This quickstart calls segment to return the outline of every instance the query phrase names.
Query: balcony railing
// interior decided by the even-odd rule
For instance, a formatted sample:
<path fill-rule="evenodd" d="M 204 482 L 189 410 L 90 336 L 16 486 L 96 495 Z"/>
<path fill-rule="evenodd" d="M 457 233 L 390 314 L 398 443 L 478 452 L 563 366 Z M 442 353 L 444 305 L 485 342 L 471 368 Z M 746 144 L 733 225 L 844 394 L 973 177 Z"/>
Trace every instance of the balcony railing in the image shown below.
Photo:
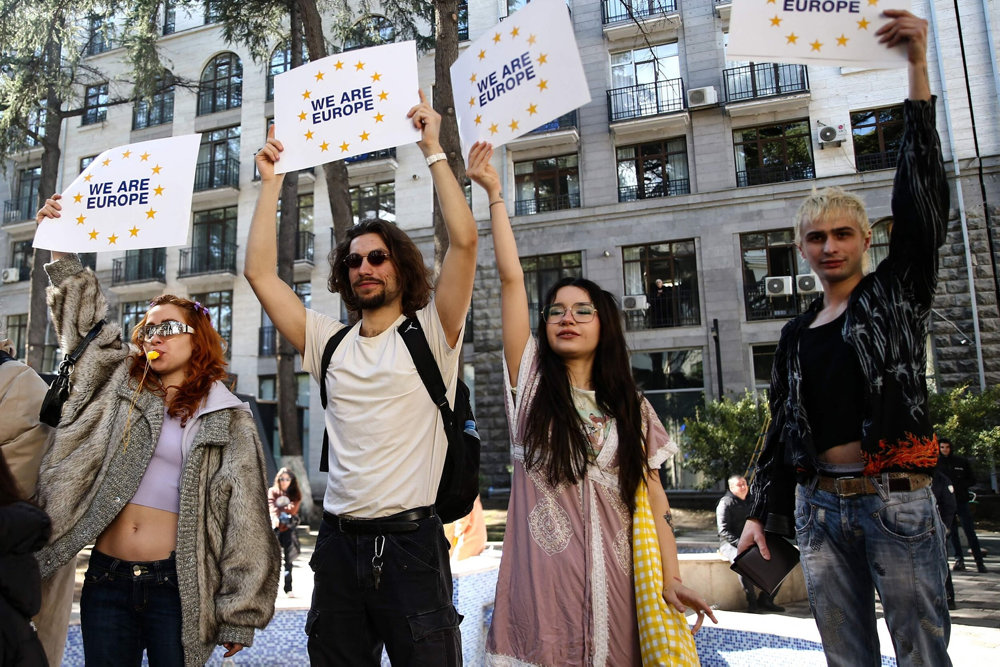
<path fill-rule="evenodd" d="M 180 249 L 179 277 L 187 277 L 201 274 L 226 272 L 236 274 L 237 245 L 233 242 L 208 246 L 194 246 Z"/>
<path fill-rule="evenodd" d="M 314 233 L 307 231 L 298 231 L 296 238 L 295 261 L 305 261 L 311 264 L 314 262 L 314 241 L 315 237 Z"/>
<path fill-rule="evenodd" d="M 271 357 L 276 355 L 277 344 L 276 331 L 275 326 L 260 326 L 259 330 L 258 355 L 264 357 Z"/>
<path fill-rule="evenodd" d="M 613 122 L 682 111 L 684 107 L 683 79 L 678 78 L 607 90 L 609 120 Z"/>
<path fill-rule="evenodd" d="M 631 310 L 625 311 L 626 328 L 630 331 L 634 331 L 683 326 L 695 326 L 700 324 L 700 313 L 697 289 L 688 287 L 667 288 L 668 295 L 660 297 L 651 297 L 648 301 L 648 307 L 644 310 Z"/>
<path fill-rule="evenodd" d="M 343 161 L 348 164 L 371 160 L 384 159 L 396 159 L 396 147 L 389 148 L 362 154 L 347 158 Z"/>
<path fill-rule="evenodd" d="M 690 193 L 689 179 L 679 179 L 675 178 L 663 183 L 659 183 L 653 186 L 633 186 L 619 185 L 619 202 L 629 202 L 642 199 L 681 195 Z"/>
<path fill-rule="evenodd" d="M 202 191 L 226 187 L 239 187 L 239 162 L 235 157 L 222 160 L 215 160 L 197 164 L 195 174 L 194 191 Z"/>
<path fill-rule="evenodd" d="M 803 65 L 772 63 L 753 63 L 748 65 L 722 70 L 727 102 L 737 102 L 807 92 L 809 91 L 807 68 Z"/>
<path fill-rule="evenodd" d="M 743 187 L 800 180 L 816 178 L 813 164 L 792 164 L 790 165 L 772 165 L 747 169 L 743 171 L 737 171 L 737 187 Z"/>
<path fill-rule="evenodd" d="M 677 0 L 602 0 L 602 16 L 604 24 L 627 20 L 640 19 L 647 17 L 677 12 Z"/>
<path fill-rule="evenodd" d="M 768 296 L 763 281 L 748 285 L 744 289 L 747 321 L 775 319 L 786 319 L 803 313 L 818 295 L 817 293 L 804 294 L 796 292 L 792 295 L 776 296 Z"/>
<path fill-rule="evenodd" d="M 163 247 L 149 251 L 142 251 L 136 254 L 127 254 L 125 258 L 113 259 L 112 285 L 118 285 L 142 282 L 155 282 L 166 283 L 166 274 L 165 270 L 166 262 L 166 251 Z"/>
<path fill-rule="evenodd" d="M 37 196 L 29 196 L 5 201 L 4 208 L 3 224 L 11 224 L 33 219 L 35 214 L 35 209 L 38 203 Z"/>
<path fill-rule="evenodd" d="M 580 208 L 580 197 L 579 193 L 565 194 L 548 196 L 522 200 L 516 200 L 515 205 L 515 215 L 529 215 L 544 212 L 575 208 Z"/>
<path fill-rule="evenodd" d="M 577 127 L 577 112 L 574 110 L 547 123 L 532 130 L 531 133 L 542 133 L 574 128 Z"/>
<path fill-rule="evenodd" d="M 897 166 L 898 156 L 898 151 L 889 151 L 885 152 L 868 154 L 856 154 L 856 164 L 858 172 L 865 171 L 888 169 L 893 169 Z"/>

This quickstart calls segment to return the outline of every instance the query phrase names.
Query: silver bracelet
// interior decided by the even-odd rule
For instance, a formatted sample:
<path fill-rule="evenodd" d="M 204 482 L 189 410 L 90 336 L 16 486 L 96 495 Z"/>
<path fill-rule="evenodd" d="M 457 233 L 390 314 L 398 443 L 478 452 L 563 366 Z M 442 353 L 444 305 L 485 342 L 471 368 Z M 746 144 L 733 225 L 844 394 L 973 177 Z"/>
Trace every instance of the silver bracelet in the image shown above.
<path fill-rule="evenodd" d="M 440 153 L 436 153 L 426 157 L 425 160 L 428 167 L 439 161 L 447 160 L 447 155 L 442 152 Z"/>

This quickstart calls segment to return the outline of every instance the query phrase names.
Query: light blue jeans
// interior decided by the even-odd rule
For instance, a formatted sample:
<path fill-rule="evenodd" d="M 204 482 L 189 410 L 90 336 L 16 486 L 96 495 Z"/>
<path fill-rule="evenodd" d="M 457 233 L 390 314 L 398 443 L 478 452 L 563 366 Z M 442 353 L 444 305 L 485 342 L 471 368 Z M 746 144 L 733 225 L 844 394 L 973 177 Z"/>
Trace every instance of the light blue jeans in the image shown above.
<path fill-rule="evenodd" d="M 930 486 L 916 491 L 888 493 L 888 501 L 875 494 L 847 498 L 799 484 L 796 492 L 795 529 L 812 613 L 817 623 L 829 666 L 857 667 L 881 664 L 873 593 L 878 590 L 899 665 L 932 665 L 936 667 L 952 665 L 946 652 L 951 632 L 945 585 L 947 566 L 944 531 Z"/>

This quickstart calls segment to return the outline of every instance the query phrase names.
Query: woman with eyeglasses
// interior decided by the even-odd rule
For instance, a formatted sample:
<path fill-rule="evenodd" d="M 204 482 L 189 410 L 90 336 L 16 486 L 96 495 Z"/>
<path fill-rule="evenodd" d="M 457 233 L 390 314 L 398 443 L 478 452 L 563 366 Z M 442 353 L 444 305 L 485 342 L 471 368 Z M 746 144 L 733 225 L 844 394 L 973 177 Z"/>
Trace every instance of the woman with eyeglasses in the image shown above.
<path fill-rule="evenodd" d="M 252 643 L 255 628 L 264 628 L 272 617 L 281 556 L 268 519 L 264 460 L 255 421 L 248 407 L 226 388 L 225 344 L 203 305 L 185 298 L 165 294 L 154 299 L 126 342 L 118 325 L 108 321 L 87 346 L 72 372 L 72 392 L 63 408 L 53 446 L 43 459 L 39 479 L 39 503 L 52 516 L 52 537 L 37 558 L 45 578 L 89 544 L 94 544 L 79 606 L 86 665 L 140 665 L 144 649 L 152 665 L 203 665 L 217 644 L 222 644 L 228 657 Z M 53 252 L 53 262 L 46 265 L 50 316 L 64 351 L 72 351 L 107 313 L 107 304 L 94 273 L 81 265 L 76 255 Z M 60 218 L 59 195 L 53 195 L 36 216 Z"/>
<path fill-rule="evenodd" d="M 501 311 L 506 408 L 512 437 L 512 484 L 493 620 L 487 644 L 487 665 L 641 665 L 642 661 L 633 579 L 632 522 L 639 485 L 646 485 L 662 559 L 663 598 L 683 612 L 688 605 L 698 614 L 695 632 L 711 609 L 696 593 L 681 583 L 667 499 L 656 471 L 676 449 L 649 403 L 642 397 L 632 377 L 619 311 L 611 294 L 583 278 L 562 278 L 548 290 L 533 337 L 523 273 L 497 173 L 491 165 L 492 146 L 479 142 L 471 148 L 466 174 L 489 195 L 493 241 L 501 288 Z"/>
<path fill-rule="evenodd" d="M 288 468 L 283 467 L 277 473 L 273 485 L 268 491 L 268 502 L 272 527 L 284 554 L 284 593 L 292 598 L 292 572 L 293 564 L 301 550 L 296 529 L 300 522 L 299 512 L 302 496 L 296 477 Z"/>

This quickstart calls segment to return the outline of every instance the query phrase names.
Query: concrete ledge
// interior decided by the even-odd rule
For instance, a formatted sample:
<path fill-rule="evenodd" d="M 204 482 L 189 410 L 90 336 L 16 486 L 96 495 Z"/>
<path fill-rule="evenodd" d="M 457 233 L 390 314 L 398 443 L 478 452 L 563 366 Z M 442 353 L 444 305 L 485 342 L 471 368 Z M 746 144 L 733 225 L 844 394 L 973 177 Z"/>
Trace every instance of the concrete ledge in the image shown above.
<path fill-rule="evenodd" d="M 730 611 L 738 611 L 747 609 L 747 601 L 736 573 L 730 570 L 730 562 L 717 552 L 707 553 L 678 554 L 681 576 L 685 585 L 695 590 L 714 608 Z M 797 602 L 807 599 L 807 595 L 801 565 L 797 565 L 783 583 L 775 600 L 777 604 L 782 605 L 787 602 Z"/>

